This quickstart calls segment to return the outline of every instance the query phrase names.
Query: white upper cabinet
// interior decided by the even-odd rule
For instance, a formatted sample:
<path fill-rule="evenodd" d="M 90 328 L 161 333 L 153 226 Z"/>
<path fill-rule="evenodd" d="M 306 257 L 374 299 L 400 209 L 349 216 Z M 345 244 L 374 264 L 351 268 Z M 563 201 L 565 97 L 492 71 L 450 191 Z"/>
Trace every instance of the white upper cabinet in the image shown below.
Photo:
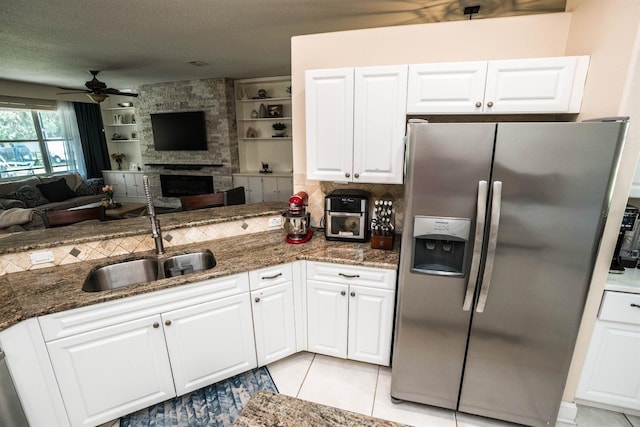
<path fill-rule="evenodd" d="M 401 184 L 403 179 L 405 122 L 406 124 L 407 66 L 383 66 L 377 67 L 355 68 L 354 124 L 353 182 L 376 183 L 392 183 Z"/>
<path fill-rule="evenodd" d="M 373 183 L 402 183 L 406 105 L 407 65 L 313 70 L 306 71 L 307 174 L 308 178 L 327 181 Z"/>
<path fill-rule="evenodd" d="M 525 113 L 579 113 L 589 61 L 589 56 L 569 57 L 542 58 L 490 61 L 410 65 L 409 70 L 409 91 L 407 99 L 407 114 L 502 114 Z"/>
<path fill-rule="evenodd" d="M 333 181 L 344 181 L 349 180 L 352 165 L 353 153 L 353 93 L 354 81 L 353 68 L 312 70 L 306 72 L 306 110 L 307 144 L 307 179 Z"/>
<path fill-rule="evenodd" d="M 409 65 L 409 87 L 407 99 L 407 105 L 408 113 L 475 113 L 482 110 L 487 67 L 487 61 L 473 62 L 419 64 Z"/>

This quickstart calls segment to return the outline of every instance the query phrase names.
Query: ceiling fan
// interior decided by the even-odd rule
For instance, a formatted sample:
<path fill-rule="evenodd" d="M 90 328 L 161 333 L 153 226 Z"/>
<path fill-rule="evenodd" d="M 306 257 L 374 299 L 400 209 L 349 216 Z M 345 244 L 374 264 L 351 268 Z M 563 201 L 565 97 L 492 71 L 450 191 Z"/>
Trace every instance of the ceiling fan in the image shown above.
<path fill-rule="evenodd" d="M 125 96 L 138 97 L 138 93 L 122 92 L 116 89 L 108 88 L 106 84 L 97 79 L 98 70 L 89 70 L 88 72 L 94 77 L 85 83 L 86 90 L 71 88 L 59 87 L 59 89 L 68 90 L 73 92 L 64 92 L 58 94 L 67 94 L 86 93 L 91 99 L 97 103 L 104 101 L 109 95 L 114 95 Z"/>

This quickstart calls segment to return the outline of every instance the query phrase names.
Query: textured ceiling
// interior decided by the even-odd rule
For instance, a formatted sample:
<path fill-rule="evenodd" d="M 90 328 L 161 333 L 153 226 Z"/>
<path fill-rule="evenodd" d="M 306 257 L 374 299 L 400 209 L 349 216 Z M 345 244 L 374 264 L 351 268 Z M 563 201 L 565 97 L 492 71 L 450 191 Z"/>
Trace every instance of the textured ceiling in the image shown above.
<path fill-rule="evenodd" d="M 4 1 L 0 18 L 0 79 L 80 88 L 90 77 L 86 71 L 90 69 L 102 70 L 98 78 L 119 90 L 150 83 L 214 77 L 247 78 L 290 74 L 290 37 L 298 35 L 367 28 L 469 19 L 463 13 L 464 6 L 481 5 L 480 13 L 473 19 L 493 17 L 564 11 L 566 0 L 183 0 L 67 0 L 61 1 L 39 0 Z M 189 61 L 202 61 L 209 65 L 197 67 L 190 65 Z"/>

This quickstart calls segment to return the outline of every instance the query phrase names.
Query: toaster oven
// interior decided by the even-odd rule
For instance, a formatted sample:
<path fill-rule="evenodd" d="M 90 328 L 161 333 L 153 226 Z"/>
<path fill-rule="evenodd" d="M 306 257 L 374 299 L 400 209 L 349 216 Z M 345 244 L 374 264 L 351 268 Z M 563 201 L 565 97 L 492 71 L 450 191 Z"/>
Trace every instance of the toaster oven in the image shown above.
<path fill-rule="evenodd" d="M 369 193 L 362 190 L 352 190 L 343 189 L 334 191 L 325 197 L 325 236 L 327 240 L 336 240 L 366 242 L 368 234 Z"/>

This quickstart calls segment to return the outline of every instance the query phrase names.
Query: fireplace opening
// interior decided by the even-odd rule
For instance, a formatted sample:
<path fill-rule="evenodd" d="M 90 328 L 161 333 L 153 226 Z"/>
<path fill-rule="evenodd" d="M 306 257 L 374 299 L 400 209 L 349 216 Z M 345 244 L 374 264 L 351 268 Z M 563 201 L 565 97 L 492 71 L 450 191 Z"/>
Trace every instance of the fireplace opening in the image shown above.
<path fill-rule="evenodd" d="M 164 197 L 178 197 L 201 194 L 214 193 L 213 176 L 189 175 L 161 175 L 160 176 L 162 195 Z"/>

